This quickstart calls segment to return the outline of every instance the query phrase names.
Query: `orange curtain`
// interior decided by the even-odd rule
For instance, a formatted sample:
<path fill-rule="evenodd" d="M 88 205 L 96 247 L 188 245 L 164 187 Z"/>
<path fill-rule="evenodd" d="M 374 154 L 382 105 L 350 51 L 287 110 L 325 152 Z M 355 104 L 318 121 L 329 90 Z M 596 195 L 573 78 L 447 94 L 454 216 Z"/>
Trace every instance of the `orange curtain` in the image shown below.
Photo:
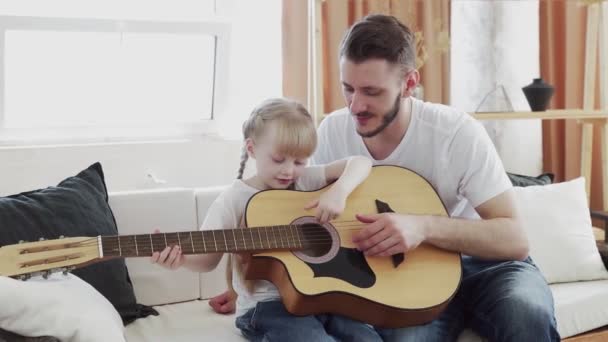
<path fill-rule="evenodd" d="M 321 56 L 323 100 L 323 112 L 328 113 L 344 106 L 339 79 L 338 60 L 339 45 L 345 32 L 353 23 L 367 14 L 380 13 L 394 15 L 414 31 L 422 33 L 428 57 L 421 69 L 421 83 L 424 88 L 424 99 L 428 101 L 449 104 L 449 53 L 446 45 L 450 24 L 450 0 L 327 0 L 321 2 Z M 283 85 L 284 95 L 306 103 L 307 91 L 307 58 L 308 54 L 306 33 L 308 28 L 306 20 L 307 1 L 297 0 L 283 0 L 283 7 L 283 67 Z"/>
<path fill-rule="evenodd" d="M 308 65 L 309 61 L 308 42 L 308 0 L 283 0 L 282 5 L 282 53 L 283 95 L 290 98 L 297 100 L 303 104 L 307 104 L 308 88 Z"/>
<path fill-rule="evenodd" d="M 555 94 L 551 101 L 551 108 L 556 109 L 583 108 L 585 60 L 585 42 L 587 11 L 587 7 L 576 1 L 561 0 L 557 1 L 541 0 L 540 5 L 540 62 L 541 76 L 549 83 L 555 86 Z M 581 125 L 573 120 L 548 120 L 543 122 L 543 166 L 545 170 L 555 173 L 557 181 L 569 180 L 580 176 Z M 601 151 L 600 130 L 597 126 L 594 132 L 592 164 L 591 202 L 590 206 L 595 209 L 602 209 L 602 196 Z M 599 108 L 599 86 L 596 84 L 596 108 Z"/>

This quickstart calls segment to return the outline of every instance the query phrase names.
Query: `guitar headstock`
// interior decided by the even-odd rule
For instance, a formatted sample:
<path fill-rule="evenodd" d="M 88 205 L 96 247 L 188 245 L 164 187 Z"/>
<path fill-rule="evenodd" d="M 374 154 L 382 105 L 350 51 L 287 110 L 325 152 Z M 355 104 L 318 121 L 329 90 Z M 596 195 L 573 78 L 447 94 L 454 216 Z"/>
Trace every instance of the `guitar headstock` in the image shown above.
<path fill-rule="evenodd" d="M 71 238 L 63 238 L 51 240 L 43 240 L 35 242 L 28 242 L 11 245 L 7 245 L 0 247 L 0 276 L 5 276 L 17 278 L 25 280 L 33 275 L 40 274 L 47 277 L 50 273 L 60 271 L 67 272 L 74 268 L 100 258 L 99 243 L 99 237 L 73 237 Z"/>

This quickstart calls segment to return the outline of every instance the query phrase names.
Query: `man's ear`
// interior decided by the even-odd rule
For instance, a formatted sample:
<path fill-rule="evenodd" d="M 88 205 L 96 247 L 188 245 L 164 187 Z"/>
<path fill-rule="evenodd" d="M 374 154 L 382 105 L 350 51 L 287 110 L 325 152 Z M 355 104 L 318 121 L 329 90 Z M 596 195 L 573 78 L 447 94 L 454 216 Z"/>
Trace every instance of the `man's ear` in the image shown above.
<path fill-rule="evenodd" d="M 252 138 L 247 138 L 245 141 L 245 146 L 247 153 L 249 157 L 255 159 L 255 154 L 254 152 L 255 148 L 255 144 Z"/>
<path fill-rule="evenodd" d="M 417 69 L 414 69 L 405 74 L 404 79 L 404 81 L 402 89 L 402 97 L 408 97 L 412 95 L 414 91 L 420 80 L 420 75 Z"/>

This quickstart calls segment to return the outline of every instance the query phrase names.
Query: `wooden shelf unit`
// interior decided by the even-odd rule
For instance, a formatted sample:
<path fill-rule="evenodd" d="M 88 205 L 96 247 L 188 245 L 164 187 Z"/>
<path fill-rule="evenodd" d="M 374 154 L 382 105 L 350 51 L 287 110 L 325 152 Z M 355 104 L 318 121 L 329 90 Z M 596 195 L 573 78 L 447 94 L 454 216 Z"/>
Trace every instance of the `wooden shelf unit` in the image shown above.
<path fill-rule="evenodd" d="M 581 175 L 585 177 L 588 200 L 590 199 L 591 187 L 591 177 L 593 146 L 593 133 L 595 124 L 601 126 L 601 149 L 602 163 L 601 165 L 604 182 L 602 191 L 604 200 L 603 209 L 608 212 L 608 110 L 562 109 L 564 110 L 549 110 L 541 112 L 483 112 L 471 113 L 471 115 L 480 120 L 499 120 L 522 119 L 539 119 L 544 120 L 567 119 L 573 119 L 582 124 L 581 165 Z"/>
<path fill-rule="evenodd" d="M 522 111 L 518 112 L 484 112 L 470 113 L 475 117 L 481 120 L 519 119 L 580 119 L 608 119 L 608 111 L 594 110 L 570 109 L 563 109 L 561 110 L 550 110 L 539 112 L 526 112 Z"/>

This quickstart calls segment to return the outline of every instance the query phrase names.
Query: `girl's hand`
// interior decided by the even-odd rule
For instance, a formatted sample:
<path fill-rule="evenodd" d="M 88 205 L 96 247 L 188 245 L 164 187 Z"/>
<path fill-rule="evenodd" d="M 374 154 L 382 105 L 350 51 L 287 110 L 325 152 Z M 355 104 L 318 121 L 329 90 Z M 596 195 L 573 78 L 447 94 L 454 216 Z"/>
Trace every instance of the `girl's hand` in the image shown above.
<path fill-rule="evenodd" d="M 339 187 L 334 186 L 326 191 L 318 198 L 308 203 L 304 208 L 307 209 L 317 208 L 315 216 L 320 223 L 325 223 L 337 217 L 344 211 L 346 203 L 347 195 L 342 192 Z"/>
<path fill-rule="evenodd" d="M 173 270 L 180 268 L 185 262 L 185 256 L 182 252 L 180 246 L 174 246 L 172 247 L 166 247 L 163 251 L 159 252 L 154 252 L 150 259 L 151 262 L 159 265 L 165 268 Z M 154 231 L 155 234 L 160 232 L 157 228 Z"/>
<path fill-rule="evenodd" d="M 235 306 L 237 294 L 232 290 L 228 290 L 223 293 L 212 298 L 208 302 L 215 312 L 221 314 L 229 314 L 235 312 Z"/>

